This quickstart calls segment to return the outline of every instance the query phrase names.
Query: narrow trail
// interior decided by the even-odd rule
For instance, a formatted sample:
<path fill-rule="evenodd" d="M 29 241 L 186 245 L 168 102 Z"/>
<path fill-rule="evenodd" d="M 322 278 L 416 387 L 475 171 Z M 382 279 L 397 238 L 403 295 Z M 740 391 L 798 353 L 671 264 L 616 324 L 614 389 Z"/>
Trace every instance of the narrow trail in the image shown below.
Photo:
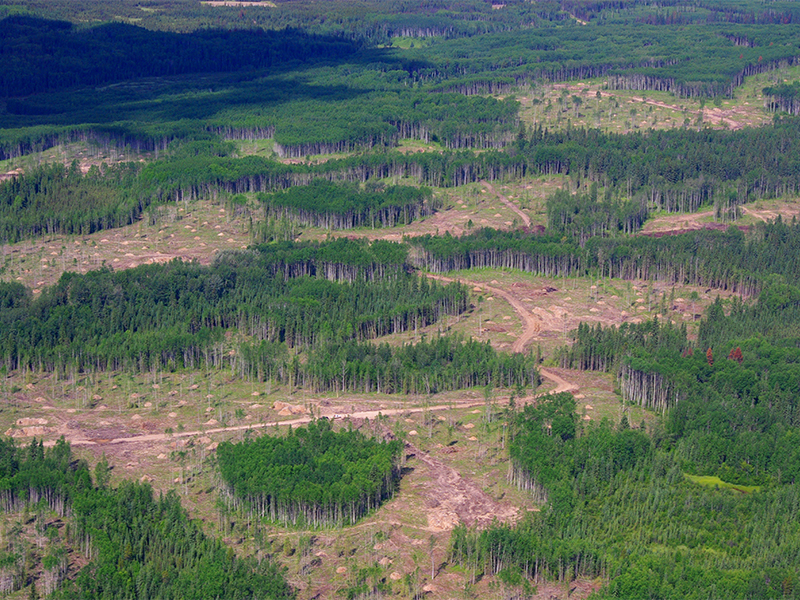
<path fill-rule="evenodd" d="M 70 444 L 78 446 L 95 446 L 137 443 L 157 442 L 186 437 L 203 436 L 219 433 L 263 429 L 278 426 L 291 426 L 307 424 L 317 417 L 307 416 L 289 420 L 255 423 L 244 425 L 202 429 L 189 431 L 175 432 L 171 434 L 147 434 L 103 440 L 81 439 L 69 439 Z M 379 416 L 389 416 L 430 411 L 442 411 L 450 409 L 455 405 L 461 408 L 471 408 L 485 405 L 483 401 L 458 401 L 454 403 L 423 407 L 412 407 L 392 409 L 357 411 L 338 416 L 332 411 L 328 414 L 323 413 L 321 416 L 337 420 L 341 418 L 348 419 L 375 419 Z M 49 444 L 54 445 L 55 441 Z"/>
<path fill-rule="evenodd" d="M 490 192 L 496 195 L 504 204 L 521 218 L 526 228 L 531 226 L 531 218 L 505 196 L 499 192 L 495 191 L 493 185 L 486 181 L 482 181 L 481 184 L 485 186 Z"/>
<path fill-rule="evenodd" d="M 548 392 L 551 394 L 565 392 L 575 392 L 579 390 L 579 385 L 567 381 L 551 371 L 541 368 L 539 370 L 541 376 L 556 383 L 556 388 Z"/>
<path fill-rule="evenodd" d="M 511 352 L 518 353 L 523 352 L 528 343 L 541 331 L 541 321 L 528 310 L 523 303 L 507 292 L 499 288 L 481 283 L 433 274 L 426 274 L 429 278 L 448 283 L 456 282 L 476 288 L 480 288 L 486 291 L 501 297 L 509 303 L 523 321 L 524 329 L 522 334 L 512 345 Z"/>

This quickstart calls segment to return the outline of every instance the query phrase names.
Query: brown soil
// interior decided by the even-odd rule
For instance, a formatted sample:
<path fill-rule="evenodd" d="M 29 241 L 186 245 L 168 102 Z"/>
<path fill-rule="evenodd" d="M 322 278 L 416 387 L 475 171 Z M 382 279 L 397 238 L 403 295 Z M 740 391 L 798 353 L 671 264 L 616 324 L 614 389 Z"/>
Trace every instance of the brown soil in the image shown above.
<path fill-rule="evenodd" d="M 733 224 L 743 231 L 748 231 L 750 227 L 746 225 L 739 225 L 735 223 L 724 223 L 710 221 L 715 213 L 710 210 L 693 213 L 679 213 L 660 216 L 647 222 L 639 234 L 655 237 L 662 237 L 666 235 L 674 235 L 699 230 L 725 230 Z M 768 208 L 744 205 L 740 206 L 743 215 L 755 220 L 768 222 L 780 217 L 785 221 L 789 221 L 793 218 L 800 217 L 800 208 L 796 203 L 786 202 L 779 202 Z"/>
<path fill-rule="evenodd" d="M 132 268 L 140 265 L 167 262 L 176 259 L 209 264 L 218 251 L 246 248 L 251 239 L 243 230 L 241 219 L 229 216 L 228 211 L 218 205 L 204 202 L 189 205 L 189 211 L 172 206 L 167 208 L 172 211 L 159 226 L 148 226 L 141 222 L 129 226 L 103 231 L 85 236 L 54 236 L 36 241 L 26 241 L 5 247 L 1 263 L 7 267 L 4 279 L 14 279 L 30 287 L 37 293 L 45 286 L 54 284 L 65 270 L 82 273 L 107 265 L 115 270 Z"/>
<path fill-rule="evenodd" d="M 409 442 L 405 441 L 406 450 L 427 467 L 431 482 L 424 485 L 428 511 L 427 517 L 430 528 L 435 531 L 449 530 L 460 523 L 472 526 L 486 527 L 494 521 L 512 524 L 517 521 L 519 516 L 517 508 L 509 504 L 496 501 L 472 481 L 461 476 L 456 470 L 417 448 Z"/>

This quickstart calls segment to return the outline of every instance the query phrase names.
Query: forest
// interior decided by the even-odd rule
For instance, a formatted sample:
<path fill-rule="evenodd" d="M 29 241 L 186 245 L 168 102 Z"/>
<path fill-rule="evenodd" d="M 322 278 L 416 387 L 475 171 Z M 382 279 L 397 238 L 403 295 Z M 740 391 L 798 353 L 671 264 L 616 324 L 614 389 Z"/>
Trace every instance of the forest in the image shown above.
<path fill-rule="evenodd" d="M 366 437 L 359 431 L 333 431 L 328 419 L 311 422 L 307 428 L 290 429 L 286 438 L 265 435 L 257 439 L 237 444 L 225 443 L 217 451 L 221 477 L 227 485 L 227 501 L 233 509 L 247 511 L 252 518 L 266 517 L 287 524 L 297 525 L 306 523 L 314 527 L 351 524 L 393 495 L 400 477 L 399 461 L 402 444 L 398 441 L 382 442 Z"/>
<path fill-rule="evenodd" d="M 331 229 L 348 229 L 356 227 L 391 227 L 407 224 L 419 217 L 429 216 L 442 204 L 434 202 L 430 189 L 407 186 L 393 186 L 383 189 L 361 190 L 355 186 L 334 185 L 323 180 L 317 180 L 306 186 L 295 186 L 282 193 L 260 194 L 256 197 L 264 205 L 265 219 L 287 217 L 301 224 Z"/>
<path fill-rule="evenodd" d="M 315 262 L 313 251 L 286 253 L 285 258 L 272 256 L 272 248 L 220 255 L 212 267 L 178 261 L 121 271 L 100 270 L 81 275 L 67 272 L 47 294 L 33 300 L 19 283 L 3 283 L 3 365 L 10 369 L 78 370 L 122 368 L 145 371 L 156 365 L 165 368 L 196 368 L 203 364 L 220 368 L 234 359 L 223 342 L 224 330 L 238 330 L 255 345 L 262 341 L 297 350 L 332 342 L 368 339 L 421 327 L 466 310 L 466 294 L 461 285 L 443 286 L 412 274 L 392 272 L 391 257 L 347 251 L 354 242 L 319 248 Z M 390 262 L 387 275 L 368 281 L 347 275 L 377 271 L 373 263 L 359 264 L 364 258 Z M 233 370 L 253 371 L 249 364 L 240 362 Z M 315 275 L 310 275 L 308 263 L 315 263 Z M 327 279 L 342 275 L 342 281 Z"/>
<path fill-rule="evenodd" d="M 272 562 L 238 558 L 217 539 L 207 536 L 197 522 L 190 520 L 174 491 L 156 498 L 150 486 L 127 481 L 115 488 L 108 485 L 108 463 L 99 463 L 93 477 L 86 462 L 76 458 L 63 438 L 51 448 L 43 448 L 42 441 L 34 439 L 24 448 L 11 441 L 0 441 L 0 474 L 4 511 L 30 510 L 38 514 L 42 529 L 41 538 L 46 545 L 43 592 L 49 597 L 69 599 L 132 598 L 240 598 L 244 597 L 295 598 L 278 565 Z M 2 576 L 6 593 L 28 586 L 29 571 L 21 538 L 17 538 L 3 551 Z M 74 579 L 66 579 L 68 553 L 79 551 L 89 560 Z M 47 522 L 43 510 L 53 510 L 67 521 L 68 525 L 62 528 Z"/>
<path fill-rule="evenodd" d="M 0 422 L 8 437 L 0 437 L 0 595 L 73 599 L 496 598 L 750 599 L 800 597 L 800 262 L 796 198 L 800 190 L 800 8 L 792 1 L 508 0 L 381 0 L 202 2 L 191 0 L 0 0 Z M 91 267 L 67 256 L 72 246 L 92 251 Z M 131 259 L 121 268 L 107 248 Z M 647 303 L 630 296 L 646 288 Z"/>
<path fill-rule="evenodd" d="M 515 528 L 495 527 L 482 531 L 457 529 L 451 543 L 451 558 L 478 574 L 495 573 L 510 590 L 521 589 L 524 579 L 603 577 L 610 581 L 597 598 L 776 598 L 797 597 L 797 512 L 800 455 L 797 451 L 797 316 L 798 289 L 777 281 L 763 291 L 754 305 L 736 304 L 727 316 L 718 300 L 708 311 L 695 344 L 688 341 L 685 330 L 653 321 L 620 329 L 582 326 L 561 360 L 578 369 L 609 370 L 617 376 L 624 399 L 664 412 L 666 418 L 654 429 L 631 425 L 625 415 L 616 427 L 607 421 L 585 425 L 577 419 L 574 397 L 565 393 L 533 407 L 529 405 L 511 419 L 510 482 L 536 496 L 549 509 Z M 714 475 L 731 486 L 727 493 L 696 485 L 690 475 Z"/>

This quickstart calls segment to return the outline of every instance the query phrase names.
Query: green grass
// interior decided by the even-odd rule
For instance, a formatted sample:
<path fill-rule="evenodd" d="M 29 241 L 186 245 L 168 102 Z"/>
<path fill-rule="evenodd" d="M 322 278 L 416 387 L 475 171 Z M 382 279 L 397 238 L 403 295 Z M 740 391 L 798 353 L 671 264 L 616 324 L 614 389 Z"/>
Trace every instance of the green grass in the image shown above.
<path fill-rule="evenodd" d="M 725 482 L 718 477 L 714 476 L 699 476 L 684 474 L 685 478 L 697 484 L 708 487 L 713 487 L 721 489 L 729 489 L 741 493 L 746 494 L 760 491 L 761 486 L 755 486 L 737 485 Z"/>
<path fill-rule="evenodd" d="M 423 38 L 416 38 L 410 37 L 399 36 L 392 38 L 392 42 L 391 47 L 403 49 L 422 48 L 426 47 L 430 45 L 430 41 Z"/>

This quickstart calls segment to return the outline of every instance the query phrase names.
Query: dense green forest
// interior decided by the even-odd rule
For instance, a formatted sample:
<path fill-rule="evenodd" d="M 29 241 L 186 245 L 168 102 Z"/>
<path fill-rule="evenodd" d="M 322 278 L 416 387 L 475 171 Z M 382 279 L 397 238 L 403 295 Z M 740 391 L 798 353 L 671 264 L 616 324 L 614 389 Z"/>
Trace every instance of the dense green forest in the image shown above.
<path fill-rule="evenodd" d="M 399 462 L 402 445 L 399 441 L 382 442 L 353 430 L 333 431 L 327 418 L 310 423 L 306 428 L 290 429 L 286 437 L 264 436 L 236 444 L 222 443 L 217 453 L 221 477 L 227 487 L 226 500 L 233 509 L 246 511 L 254 520 L 265 517 L 286 524 L 317 527 L 350 524 L 377 507 L 395 492 L 400 478 Z"/>
<path fill-rule="evenodd" d="M 349 229 L 355 227 L 390 227 L 407 224 L 419 217 L 428 216 L 441 206 L 441 201 L 435 203 L 430 189 L 401 186 L 391 186 L 384 189 L 374 186 L 368 190 L 362 190 L 353 185 L 337 185 L 319 179 L 306 186 L 295 186 L 284 192 L 258 195 L 258 199 L 264 206 L 266 219 L 288 217 L 302 224 L 331 229 Z"/>
<path fill-rule="evenodd" d="M 13 243 L 23 239 L 55 234 L 68 234 L 87 235 L 100 230 L 124 226 L 134 223 L 141 217 L 147 201 L 129 193 L 128 188 L 132 186 L 139 168 L 132 164 L 123 165 L 101 169 L 94 167 L 85 176 L 79 171 L 78 163 L 74 162 L 68 167 L 56 164 L 42 166 L 28 173 L 24 177 L 14 178 L 0 185 L 0 239 L 7 243 Z"/>
<path fill-rule="evenodd" d="M 94 482 L 86 462 L 77 460 L 62 438 L 54 447 L 45 449 L 40 440 L 33 439 L 27 447 L 19 447 L 11 440 L 0 439 L 0 485 L 3 509 L 7 512 L 38 511 L 44 545 L 40 590 L 51 597 L 68 599 L 221 598 L 294 598 L 294 592 L 287 584 L 280 569 L 271 560 L 239 559 L 219 541 L 206 535 L 198 523 L 189 519 L 174 491 L 156 498 L 147 484 L 123 482 L 116 488 L 108 486 L 108 464 L 103 460 L 96 469 Z M 29 566 L 20 547 L 21 539 L 12 539 L 3 553 L 0 570 L 11 577 L 12 585 L 8 592 L 29 586 Z M 69 552 L 79 552 L 86 560 L 74 580 L 65 580 Z M 47 523 L 44 511 L 50 510 L 59 515 L 69 523 L 64 529 Z"/>
<path fill-rule="evenodd" d="M 625 419 L 617 428 L 605 422 L 581 427 L 576 420 L 574 399 L 561 395 L 514 417 L 514 436 L 511 446 L 516 482 L 547 499 L 546 509 L 531 516 L 515 528 L 496 526 L 480 532 L 462 527 L 453 532 L 450 558 L 468 569 L 475 579 L 485 574 L 494 574 L 508 594 L 521 594 L 528 578 L 534 581 L 603 577 L 609 584 L 592 597 L 637 599 L 654 598 L 796 598 L 798 583 L 796 568 L 798 547 L 797 486 L 793 484 L 745 492 L 703 487 L 686 480 L 666 438 L 630 428 Z"/>
<path fill-rule="evenodd" d="M 167 265 L 152 265 L 124 271 L 100 270 L 81 275 L 68 273 L 35 300 L 19 283 L 2 283 L 2 362 L 10 369 L 26 368 L 63 371 L 68 369 L 127 369 L 148 371 L 152 366 L 169 367 L 227 366 L 250 373 L 251 367 L 231 356 L 224 342 L 224 331 L 236 329 L 243 337 L 241 345 L 263 342 L 298 350 L 330 342 L 367 339 L 426 326 L 466 309 L 466 291 L 456 284 L 443 286 L 398 270 L 395 256 L 379 243 L 374 254 L 356 242 L 343 241 L 329 246 L 309 246 L 274 256 L 270 245 L 256 251 L 222 254 L 211 267 L 175 261 Z M 365 275 L 385 271 L 387 275 L 365 282 Z"/>

